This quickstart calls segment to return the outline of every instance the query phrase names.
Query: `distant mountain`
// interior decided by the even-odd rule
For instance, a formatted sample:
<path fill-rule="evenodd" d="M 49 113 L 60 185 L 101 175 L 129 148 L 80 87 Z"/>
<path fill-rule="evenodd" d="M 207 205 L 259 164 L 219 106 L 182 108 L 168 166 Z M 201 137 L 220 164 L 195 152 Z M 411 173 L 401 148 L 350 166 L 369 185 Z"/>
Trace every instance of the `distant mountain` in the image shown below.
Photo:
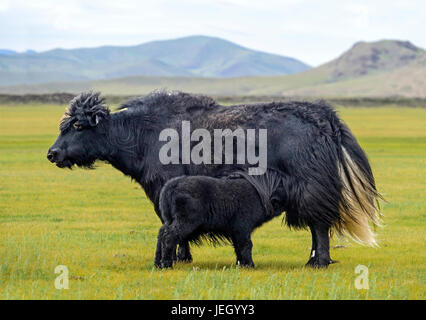
<path fill-rule="evenodd" d="M 17 52 L 12 50 L 6 49 L 0 49 L 0 55 L 7 55 L 16 54 Z"/>
<path fill-rule="evenodd" d="M 298 79 L 302 81 L 301 85 L 287 87 L 280 93 L 290 95 L 309 96 L 407 96 L 426 97 L 426 88 L 425 84 L 426 70 L 424 63 L 426 55 L 426 51 L 407 41 L 391 40 L 384 40 L 373 42 L 357 42 L 347 51 L 337 58 L 321 66 L 296 75 L 290 76 L 283 82 L 294 81 Z"/>
<path fill-rule="evenodd" d="M 426 98 L 426 51 L 408 42 L 393 40 L 386 40 L 374 42 L 360 42 L 337 58 L 319 67 L 295 74 L 287 75 L 228 78 L 192 77 L 156 77 L 134 76 L 115 79 L 75 82 L 59 82 L 47 84 L 41 84 L 0 87 L 0 93 L 27 93 L 78 92 L 90 89 L 98 90 L 106 94 L 116 94 L 137 95 L 144 94 L 155 89 L 183 90 L 189 92 L 213 95 L 261 95 L 315 97 L 381 97 L 398 96 Z"/>
<path fill-rule="evenodd" d="M 312 84 L 286 90 L 285 94 L 296 96 L 349 97 L 347 96 L 356 97 L 388 97 L 393 96 L 416 97 L 426 98 L 426 54 L 423 50 L 416 58 L 404 65 L 389 70 L 373 72 L 368 72 L 365 76 L 349 77 L 336 81 L 324 81 L 321 83 Z"/>
<path fill-rule="evenodd" d="M 95 48 L 71 49 L 72 50 L 58 49 L 38 53 L 31 52 L 0 55 L 0 85 L 8 85 L 21 83 L 32 84 L 59 81 L 74 81 L 104 79 L 132 76 L 175 76 L 228 77 L 290 74 L 308 70 L 309 66 L 295 59 L 248 49 L 222 39 L 203 36 L 193 36 L 172 40 L 156 41 L 134 46 L 123 47 L 113 46 L 106 46 Z"/>
<path fill-rule="evenodd" d="M 328 70 L 330 80 L 336 81 L 346 78 L 350 78 L 362 76 L 369 74 L 392 70 L 409 64 L 420 56 L 424 54 L 424 50 L 417 47 L 408 41 L 388 40 L 373 42 L 358 42 L 354 44 L 352 48 L 336 59 L 324 65 L 323 68 Z"/>

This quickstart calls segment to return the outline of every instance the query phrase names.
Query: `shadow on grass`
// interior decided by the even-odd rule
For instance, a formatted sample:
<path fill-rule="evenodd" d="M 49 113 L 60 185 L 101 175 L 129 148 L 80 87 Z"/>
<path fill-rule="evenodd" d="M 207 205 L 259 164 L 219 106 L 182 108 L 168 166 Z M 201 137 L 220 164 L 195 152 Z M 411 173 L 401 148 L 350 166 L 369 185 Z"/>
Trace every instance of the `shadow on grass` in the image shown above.
<path fill-rule="evenodd" d="M 271 260 L 269 261 L 263 261 L 255 262 L 255 269 L 236 266 L 235 262 L 223 261 L 218 260 L 216 261 L 197 261 L 190 263 L 179 263 L 179 262 L 174 265 L 174 268 L 181 270 L 213 270 L 234 269 L 239 268 L 240 270 L 251 271 L 287 271 L 301 269 L 305 266 L 303 263 L 288 262 Z"/>
<path fill-rule="evenodd" d="M 236 266 L 235 262 L 221 260 L 211 261 L 204 261 L 200 260 L 190 263 L 184 263 L 178 262 L 174 264 L 173 269 L 164 269 L 167 270 L 192 271 L 207 270 L 223 270 L 238 269 L 246 271 L 287 271 L 300 270 L 304 268 L 304 263 L 289 262 L 272 260 L 255 262 L 255 269 Z M 102 266 L 102 269 L 116 272 L 133 271 L 141 270 L 142 271 L 148 271 L 155 270 L 162 271 L 159 269 L 155 268 L 153 262 L 144 260 L 145 261 L 138 261 L 134 259 L 123 259 L 123 260 L 110 263 Z"/>

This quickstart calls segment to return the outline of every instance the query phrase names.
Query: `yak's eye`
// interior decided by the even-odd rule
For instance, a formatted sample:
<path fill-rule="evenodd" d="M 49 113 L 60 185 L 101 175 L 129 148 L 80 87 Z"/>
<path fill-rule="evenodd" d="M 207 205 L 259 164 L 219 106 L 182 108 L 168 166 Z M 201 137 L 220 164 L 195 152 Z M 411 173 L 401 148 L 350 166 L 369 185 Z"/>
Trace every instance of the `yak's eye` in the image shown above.
<path fill-rule="evenodd" d="M 79 131 L 83 129 L 83 128 L 78 122 L 74 122 L 73 125 L 74 128 Z"/>

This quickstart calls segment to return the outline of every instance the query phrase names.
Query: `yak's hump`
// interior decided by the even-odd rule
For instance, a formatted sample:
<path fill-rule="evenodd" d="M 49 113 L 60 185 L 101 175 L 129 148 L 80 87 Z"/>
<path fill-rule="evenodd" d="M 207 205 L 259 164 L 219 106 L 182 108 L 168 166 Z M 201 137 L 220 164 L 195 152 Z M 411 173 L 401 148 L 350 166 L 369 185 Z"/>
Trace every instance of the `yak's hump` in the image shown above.
<path fill-rule="evenodd" d="M 207 96 L 191 94 L 178 91 L 154 91 L 143 97 L 137 97 L 121 105 L 118 109 L 125 109 L 146 114 L 157 114 L 166 116 L 168 114 L 178 114 L 190 112 L 194 112 L 200 110 L 212 109 L 218 105 L 215 100 Z"/>
<path fill-rule="evenodd" d="M 327 103 L 321 100 L 312 102 L 306 101 L 279 101 L 264 103 L 257 103 L 228 106 L 224 108 L 209 96 L 191 94 L 178 91 L 174 91 L 170 92 L 162 90 L 160 91 L 155 91 L 143 97 L 138 97 L 125 103 L 118 108 L 121 109 L 127 109 L 134 116 L 141 115 L 151 117 L 166 117 L 180 115 L 190 115 L 195 116 L 197 112 L 209 111 L 206 115 L 210 120 L 220 118 L 223 120 L 223 125 L 228 125 L 232 126 L 232 122 L 239 120 L 255 119 L 256 117 L 277 118 L 288 116 L 290 114 L 318 128 L 322 133 L 326 134 L 333 135 L 339 127 L 340 121 L 336 114 L 336 111 Z"/>

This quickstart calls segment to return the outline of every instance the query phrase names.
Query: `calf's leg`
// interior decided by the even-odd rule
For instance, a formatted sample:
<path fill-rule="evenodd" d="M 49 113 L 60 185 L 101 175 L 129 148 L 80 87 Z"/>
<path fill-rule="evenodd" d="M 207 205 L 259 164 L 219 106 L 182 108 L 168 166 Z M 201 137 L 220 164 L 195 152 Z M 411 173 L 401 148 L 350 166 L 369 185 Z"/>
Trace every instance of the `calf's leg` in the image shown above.
<path fill-rule="evenodd" d="M 252 259 L 252 243 L 250 233 L 240 233 L 233 236 L 233 243 L 237 258 L 237 264 L 239 263 L 241 266 L 246 267 L 254 268 L 254 263 Z"/>
<path fill-rule="evenodd" d="M 162 251 L 164 241 L 163 236 L 164 238 L 164 232 L 166 228 L 166 227 L 164 224 L 159 230 L 158 236 L 157 239 L 157 244 L 154 261 L 154 266 L 159 268 L 161 267 Z M 172 252 L 172 260 L 175 261 L 177 260 L 176 255 L 176 250 L 175 248 Z"/>
<path fill-rule="evenodd" d="M 197 225 L 185 224 L 181 224 L 178 220 L 174 220 L 172 224 L 166 226 L 164 232 L 162 239 L 162 245 L 161 252 L 162 256 L 161 263 L 161 268 L 171 268 L 173 264 L 173 252 L 176 252 L 176 248 L 177 244 L 183 241 L 188 238 L 191 234 L 196 229 Z"/>
<path fill-rule="evenodd" d="M 155 267 L 156 267 L 160 268 L 161 266 L 162 253 L 163 239 L 164 235 L 165 225 L 163 225 L 159 230 L 157 240 L 157 245 L 155 255 L 154 263 Z"/>

